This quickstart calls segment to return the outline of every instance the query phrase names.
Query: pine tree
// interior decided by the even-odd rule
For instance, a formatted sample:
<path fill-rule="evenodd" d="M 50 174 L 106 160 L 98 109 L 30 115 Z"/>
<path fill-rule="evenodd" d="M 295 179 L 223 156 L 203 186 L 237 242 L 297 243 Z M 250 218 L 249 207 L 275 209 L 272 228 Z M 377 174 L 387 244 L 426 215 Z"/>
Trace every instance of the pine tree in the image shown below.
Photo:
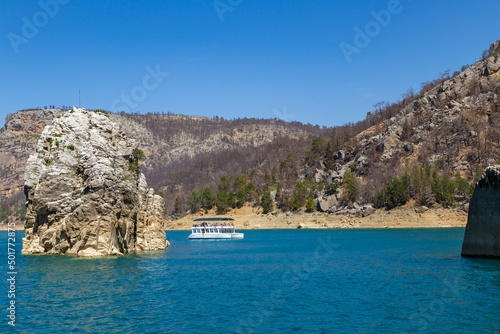
<path fill-rule="evenodd" d="M 312 196 L 310 196 L 307 201 L 306 204 L 306 212 L 311 212 L 315 211 L 315 204 L 314 200 Z"/>
<path fill-rule="evenodd" d="M 344 202 L 355 202 L 358 197 L 359 190 L 358 189 L 358 184 L 354 172 L 347 170 L 344 175 L 344 177 L 343 181 L 344 181 L 343 185 L 345 193 L 344 194 Z"/>
<path fill-rule="evenodd" d="M 217 211 L 218 214 L 224 214 L 228 212 L 230 207 L 232 206 L 234 197 L 232 193 L 230 189 L 231 176 L 223 176 L 220 180 L 217 189 L 217 197 L 216 201 Z"/>
<path fill-rule="evenodd" d="M 197 212 L 201 207 L 201 193 L 195 190 L 189 195 L 188 200 L 189 210 L 193 213 Z"/>
<path fill-rule="evenodd" d="M 211 189 L 207 186 L 201 191 L 200 198 L 201 196 L 201 205 L 205 211 L 206 213 L 213 208 L 213 205 L 215 201 L 215 197 Z"/>
<path fill-rule="evenodd" d="M 269 188 L 266 187 L 262 196 L 261 203 L 263 209 L 263 213 L 266 214 L 270 212 L 273 208 L 273 202 L 271 197 Z"/>

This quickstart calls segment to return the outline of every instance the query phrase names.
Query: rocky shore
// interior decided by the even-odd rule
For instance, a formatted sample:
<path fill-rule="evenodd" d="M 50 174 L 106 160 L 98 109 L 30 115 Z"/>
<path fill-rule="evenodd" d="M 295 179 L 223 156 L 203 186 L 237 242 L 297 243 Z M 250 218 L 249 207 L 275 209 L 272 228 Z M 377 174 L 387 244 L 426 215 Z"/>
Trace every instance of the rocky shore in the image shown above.
<path fill-rule="evenodd" d="M 467 213 L 461 210 L 453 209 L 431 209 L 422 213 L 417 213 L 414 209 L 404 208 L 389 211 L 383 210 L 376 210 L 372 215 L 365 217 L 357 217 L 349 215 L 334 215 L 323 213 L 312 213 L 292 214 L 288 215 L 281 213 L 277 215 L 263 215 L 255 213 L 240 213 L 226 215 L 235 219 L 238 230 L 266 229 L 292 229 L 301 228 L 308 229 L 373 228 L 432 228 L 465 227 L 467 222 Z M 165 230 L 190 230 L 193 220 L 200 217 L 192 214 L 179 219 L 166 221 Z M 24 230 L 24 225 L 17 224 L 15 230 Z M 0 225 L 0 230 L 7 230 L 7 225 Z M 205 217 L 215 217 L 215 214 L 210 214 Z"/>
<path fill-rule="evenodd" d="M 302 213 L 298 214 L 294 213 L 284 213 L 264 215 L 253 212 L 251 208 L 244 208 L 224 216 L 234 218 L 237 230 L 267 229 L 338 229 L 361 228 L 429 228 L 465 227 L 467 220 L 467 213 L 462 210 L 454 209 L 431 209 L 424 212 L 414 208 L 404 207 L 387 211 L 383 209 L 377 210 L 370 215 L 363 217 L 359 217 L 341 214 L 337 215 L 317 212 L 313 213 Z M 180 219 L 167 221 L 166 230 L 190 230 L 193 219 L 200 217 L 196 215 L 189 215 Z M 212 212 L 204 216 L 211 217 L 215 216 Z"/>

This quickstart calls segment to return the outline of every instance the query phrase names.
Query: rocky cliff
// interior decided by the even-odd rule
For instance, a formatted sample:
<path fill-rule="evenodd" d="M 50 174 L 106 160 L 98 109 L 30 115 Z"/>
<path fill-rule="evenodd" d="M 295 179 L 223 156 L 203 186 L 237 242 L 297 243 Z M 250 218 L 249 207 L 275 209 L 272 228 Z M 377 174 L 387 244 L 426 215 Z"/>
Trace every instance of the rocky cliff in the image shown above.
<path fill-rule="evenodd" d="M 462 256 L 469 257 L 500 258 L 500 165 L 491 166 L 486 169 L 477 185 L 470 202 L 468 220 L 463 243 Z"/>
<path fill-rule="evenodd" d="M 24 190 L 27 200 L 27 210 L 25 227 L 26 236 L 23 240 L 23 253 L 50 254 L 66 254 L 82 256 L 95 256 L 118 255 L 132 251 L 162 250 L 168 246 L 164 230 L 164 203 L 162 198 L 154 194 L 152 189 L 148 189 L 145 177 L 139 171 L 138 165 L 141 151 L 137 149 L 134 141 L 129 139 L 116 123 L 112 122 L 107 113 L 100 111 L 89 111 L 73 108 L 73 110 L 61 113 L 43 131 L 37 144 L 35 153 L 30 156 L 27 162 L 24 177 Z"/>
<path fill-rule="evenodd" d="M 371 202 L 376 192 L 394 176 L 400 176 L 415 166 L 439 166 L 441 174 L 447 173 L 453 178 L 457 174 L 471 182 L 476 176 L 476 171 L 500 160 L 500 40 L 491 45 L 487 56 L 471 66 L 463 66 L 461 70 L 450 75 L 449 70 L 433 82 L 423 83 L 422 91 L 418 94 L 411 93 L 403 94 L 403 100 L 369 114 L 366 120 L 360 122 L 353 127 L 354 134 L 341 151 L 334 156 L 335 164 L 334 168 L 325 168 L 322 164 L 314 174 L 315 180 L 330 184 L 335 180 L 341 182 L 346 171 L 351 170 L 355 172 L 360 188 L 359 205 Z M 318 199 L 318 206 L 322 211 L 343 212 L 344 207 L 338 203 L 343 196 L 341 188 L 337 195 Z M 363 130 L 356 133 L 356 125 Z"/>

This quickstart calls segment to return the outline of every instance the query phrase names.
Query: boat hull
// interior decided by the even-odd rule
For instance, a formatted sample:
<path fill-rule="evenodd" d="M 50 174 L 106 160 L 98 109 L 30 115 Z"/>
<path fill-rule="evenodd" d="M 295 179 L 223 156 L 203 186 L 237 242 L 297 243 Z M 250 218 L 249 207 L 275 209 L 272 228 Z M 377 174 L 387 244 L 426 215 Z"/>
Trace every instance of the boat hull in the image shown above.
<path fill-rule="evenodd" d="M 243 239 L 245 234 L 241 233 L 200 233 L 191 233 L 193 234 L 189 235 L 188 239 Z"/>

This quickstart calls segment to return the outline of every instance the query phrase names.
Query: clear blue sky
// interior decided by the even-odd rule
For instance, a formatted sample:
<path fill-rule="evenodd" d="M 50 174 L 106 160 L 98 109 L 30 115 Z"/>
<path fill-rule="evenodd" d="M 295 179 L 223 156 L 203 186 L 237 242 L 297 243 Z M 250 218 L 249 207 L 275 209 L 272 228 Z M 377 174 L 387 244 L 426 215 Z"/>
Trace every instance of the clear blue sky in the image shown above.
<path fill-rule="evenodd" d="M 363 119 L 378 101 L 396 101 L 410 86 L 418 91 L 421 82 L 434 79 L 448 67 L 453 71 L 480 58 L 482 51 L 500 37 L 500 3 L 496 0 L 458 1 L 402 0 L 397 7 L 394 1 L 284 0 L 267 1 L 245 0 L 121 0 L 59 0 L 59 8 L 40 6 L 57 0 L 29 1 L 25 0 L 3 1 L 0 13 L 1 42 L 0 65 L 0 126 L 4 124 L 5 115 L 19 109 L 49 105 L 78 105 L 78 89 L 82 89 L 81 107 L 127 110 L 140 113 L 162 111 L 191 115 L 218 116 L 226 118 L 249 117 L 270 118 L 279 117 L 302 122 L 330 126 Z M 370 29 L 371 42 L 358 40 L 358 49 L 348 62 L 341 49 L 341 42 L 355 46 L 355 27 L 366 33 L 367 24 Z M 376 24 L 371 12 L 378 12 L 392 9 L 391 18 Z M 161 74 L 155 78 L 147 73 L 158 68 Z"/>

